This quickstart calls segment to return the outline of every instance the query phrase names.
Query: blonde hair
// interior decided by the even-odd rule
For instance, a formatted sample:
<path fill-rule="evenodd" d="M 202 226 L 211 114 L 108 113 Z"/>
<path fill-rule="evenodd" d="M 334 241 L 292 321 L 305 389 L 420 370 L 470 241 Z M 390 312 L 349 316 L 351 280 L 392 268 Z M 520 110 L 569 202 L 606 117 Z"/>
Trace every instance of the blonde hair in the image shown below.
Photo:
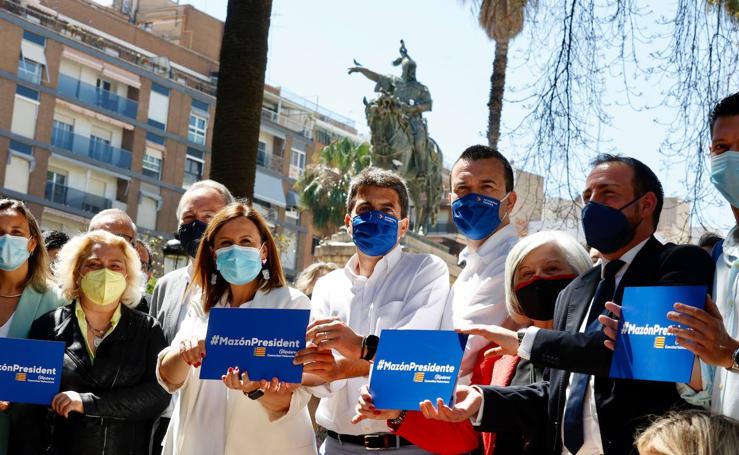
<path fill-rule="evenodd" d="M 63 297 L 71 301 L 79 298 L 79 290 L 80 268 L 95 244 L 101 244 L 118 247 L 124 254 L 127 273 L 126 280 L 126 288 L 121 297 L 121 302 L 129 307 L 134 308 L 139 304 L 141 298 L 140 283 L 142 273 L 139 257 L 134 248 L 124 239 L 106 231 L 94 230 L 74 237 L 61 248 L 54 267 L 55 277 L 59 285 Z"/>
<path fill-rule="evenodd" d="M 300 273 L 295 282 L 295 288 L 306 295 L 310 295 L 318 279 L 330 272 L 339 268 L 335 263 L 318 262 L 310 265 Z"/>
<path fill-rule="evenodd" d="M 666 455 L 735 455 L 739 446 L 739 422 L 728 417 L 711 413 L 703 410 L 690 410 L 681 412 L 673 412 L 656 420 L 637 437 L 636 445 L 641 454 L 651 451 Z"/>
<path fill-rule="evenodd" d="M 592 263 L 589 255 L 583 246 L 567 233 L 560 231 L 541 231 L 520 239 L 513 247 L 506 258 L 504 277 L 505 281 L 505 299 L 508 312 L 514 319 L 525 317 L 525 313 L 513 291 L 515 274 L 522 261 L 532 252 L 538 248 L 550 244 L 559 251 L 567 264 L 579 275 L 592 268 Z"/>
<path fill-rule="evenodd" d="M 0 199 L 0 212 L 9 211 L 15 211 L 25 218 L 29 226 L 29 233 L 36 243 L 35 247 L 28 259 L 28 277 L 27 284 L 40 293 L 46 292 L 48 288 L 48 283 L 51 278 L 51 274 L 48 255 L 41 230 L 35 218 L 22 201 L 11 199 Z"/>

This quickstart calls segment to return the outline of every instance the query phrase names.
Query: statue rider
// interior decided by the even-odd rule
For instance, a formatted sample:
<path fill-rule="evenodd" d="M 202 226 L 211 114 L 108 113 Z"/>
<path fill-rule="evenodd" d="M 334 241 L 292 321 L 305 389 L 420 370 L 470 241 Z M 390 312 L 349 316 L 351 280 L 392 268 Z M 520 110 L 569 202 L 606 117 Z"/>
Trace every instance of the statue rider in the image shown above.
<path fill-rule="evenodd" d="M 391 75 L 382 75 L 363 67 L 355 61 L 356 66 L 348 69 L 349 75 L 357 71 L 376 83 L 374 91 L 378 93 L 383 93 L 393 96 L 405 114 L 410 125 L 414 143 L 414 157 L 419 173 L 423 173 L 428 167 L 428 134 L 425 121 L 421 113 L 432 110 L 432 100 L 428 88 L 416 80 L 416 63 L 409 55 L 403 40 L 401 40 L 400 57 L 393 61 L 393 66 L 401 66 L 402 70 L 401 78 Z"/>

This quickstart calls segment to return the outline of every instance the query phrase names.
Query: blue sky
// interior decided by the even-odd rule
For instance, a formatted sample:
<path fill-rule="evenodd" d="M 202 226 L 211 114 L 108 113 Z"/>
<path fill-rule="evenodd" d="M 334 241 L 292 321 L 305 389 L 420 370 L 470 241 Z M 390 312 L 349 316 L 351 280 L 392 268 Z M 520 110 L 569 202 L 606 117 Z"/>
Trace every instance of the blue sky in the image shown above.
<path fill-rule="evenodd" d="M 468 145 L 486 142 L 487 101 L 494 46 L 481 29 L 469 8 L 457 0 L 274 0 L 270 32 L 267 76 L 269 80 L 356 121 L 359 131 L 367 132 L 361 97 L 373 97 L 373 84 L 358 74 L 350 76 L 345 72 L 354 59 L 377 72 L 399 74 L 390 62 L 396 58 L 400 39 L 404 39 L 410 54 L 418 64 L 417 78 L 428 86 L 434 100 L 433 111 L 427 114 L 430 133 L 441 146 L 446 163 L 451 163 Z M 667 196 L 682 196 L 685 192 L 682 166 L 666 161 L 657 151 L 668 130 L 657 121 L 667 118 L 671 113 L 663 109 L 637 111 L 617 103 L 624 89 L 617 82 L 607 85 L 608 112 L 612 117 L 612 125 L 601 127 L 601 149 L 585 152 L 593 155 L 598 151 L 613 151 L 640 158 L 654 169 L 663 182 Z M 513 43 L 509 57 L 508 85 L 522 86 L 532 79 L 531 67 L 522 61 L 520 52 L 528 46 L 525 31 Z M 728 206 L 720 197 L 714 197 L 715 204 L 702 208 L 705 218 L 713 227 L 724 228 L 734 224 Z M 182 0 L 222 20 L 225 16 L 227 0 Z M 506 102 L 503 111 L 504 127 L 513 127 L 526 111 L 521 104 Z M 634 81 L 644 96 L 636 103 L 651 104 L 663 81 Z M 500 145 L 502 153 L 514 159 L 526 141 L 519 138 L 514 141 L 504 135 Z M 670 13 L 669 2 L 664 2 L 665 11 L 656 11 L 654 17 Z M 512 100 L 517 95 L 510 89 L 506 96 Z M 584 175 L 574 176 L 576 182 L 584 179 Z"/>

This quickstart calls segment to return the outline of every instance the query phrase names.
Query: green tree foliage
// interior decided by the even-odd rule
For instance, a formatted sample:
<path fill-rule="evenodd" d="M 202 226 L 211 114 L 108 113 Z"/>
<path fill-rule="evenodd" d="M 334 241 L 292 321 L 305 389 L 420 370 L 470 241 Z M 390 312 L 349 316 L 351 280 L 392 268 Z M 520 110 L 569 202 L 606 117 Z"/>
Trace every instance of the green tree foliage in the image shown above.
<path fill-rule="evenodd" d="M 334 233 L 343 225 L 346 212 L 346 199 L 349 183 L 352 177 L 371 164 L 369 144 L 356 145 L 348 139 L 344 138 L 324 147 L 320 152 L 317 162 L 308 166 L 300 179 L 296 182 L 295 187 L 300 193 L 299 202 L 301 210 L 308 211 L 312 217 L 312 225 L 324 238 Z"/>

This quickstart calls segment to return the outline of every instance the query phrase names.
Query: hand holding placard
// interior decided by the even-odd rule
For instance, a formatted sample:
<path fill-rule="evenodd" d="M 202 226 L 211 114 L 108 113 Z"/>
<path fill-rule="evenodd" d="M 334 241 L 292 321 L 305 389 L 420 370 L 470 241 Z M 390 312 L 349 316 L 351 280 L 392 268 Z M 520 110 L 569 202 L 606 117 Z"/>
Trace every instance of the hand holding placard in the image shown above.
<path fill-rule="evenodd" d="M 380 335 L 380 341 L 370 375 L 370 390 L 376 407 L 380 409 L 417 410 L 421 401 L 428 400 L 435 400 L 440 397 L 446 400 L 451 400 L 456 383 L 466 338 L 452 331 L 426 330 L 383 330 Z"/>
<path fill-rule="evenodd" d="M 651 286 L 647 287 L 628 287 L 624 289 L 621 311 L 622 317 L 619 323 L 614 355 L 611 364 L 610 377 L 619 378 L 686 383 L 690 381 L 694 358 L 693 353 L 676 343 L 676 337 L 669 328 L 673 324 L 666 316 L 676 302 L 699 308 L 704 304 L 706 292 L 705 286 Z"/>
<path fill-rule="evenodd" d="M 10 402 L 40 404 L 50 404 L 60 387 L 65 346 L 64 342 L 20 339 L 10 338 L 0 338 L 0 400 Z"/>

